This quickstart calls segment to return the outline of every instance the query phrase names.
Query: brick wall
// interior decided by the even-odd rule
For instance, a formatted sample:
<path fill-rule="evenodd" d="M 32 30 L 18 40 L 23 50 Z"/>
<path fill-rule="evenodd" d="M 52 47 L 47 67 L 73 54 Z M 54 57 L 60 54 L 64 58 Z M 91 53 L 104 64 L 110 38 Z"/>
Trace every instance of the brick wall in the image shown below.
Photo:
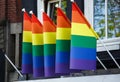
<path fill-rule="evenodd" d="M 21 22 L 22 21 L 22 17 L 21 6 L 21 0 L 0 0 L 0 21 L 5 20 L 5 19 L 10 21 L 12 23 Z"/>
<path fill-rule="evenodd" d="M 0 0 L 0 22 L 4 20 L 5 20 L 5 0 Z"/>

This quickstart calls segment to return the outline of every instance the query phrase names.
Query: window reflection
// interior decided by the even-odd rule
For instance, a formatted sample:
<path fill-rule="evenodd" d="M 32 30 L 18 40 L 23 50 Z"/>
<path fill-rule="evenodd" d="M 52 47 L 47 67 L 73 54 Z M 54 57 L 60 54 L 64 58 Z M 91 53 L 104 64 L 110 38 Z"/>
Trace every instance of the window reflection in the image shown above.
<path fill-rule="evenodd" d="M 94 27 L 99 36 L 104 39 L 106 35 L 105 36 L 106 32 L 105 34 L 106 30 L 105 32 L 106 28 L 105 30 L 106 27 L 105 24 L 106 26 L 105 21 L 105 14 L 107 14 L 107 33 L 108 31 L 107 36 L 108 38 L 119 37 L 120 35 L 120 1 L 118 0 L 107 0 L 107 13 L 105 13 L 105 0 L 94 0 Z"/>
<path fill-rule="evenodd" d="M 117 0 L 108 0 L 108 38 L 117 37 L 119 37 L 120 35 L 120 2 Z"/>
<path fill-rule="evenodd" d="M 96 31 L 101 38 L 104 38 L 105 36 L 105 1 L 103 0 L 95 0 L 94 5 L 94 27 Z"/>

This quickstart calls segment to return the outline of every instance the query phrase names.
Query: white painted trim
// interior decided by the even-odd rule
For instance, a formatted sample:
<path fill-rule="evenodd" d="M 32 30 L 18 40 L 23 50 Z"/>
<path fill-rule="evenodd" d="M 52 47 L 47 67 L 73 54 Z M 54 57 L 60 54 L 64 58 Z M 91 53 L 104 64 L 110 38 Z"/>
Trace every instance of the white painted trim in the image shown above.
<path fill-rule="evenodd" d="M 107 48 L 107 49 L 112 50 L 116 50 L 120 49 L 120 37 L 116 37 L 118 38 L 113 38 L 102 40 L 105 44 Z M 97 41 L 97 52 L 99 52 L 106 51 L 106 50 L 100 42 L 101 41 Z"/>
<path fill-rule="evenodd" d="M 89 0 L 84 0 L 84 12 L 85 16 L 90 23 L 92 27 L 93 26 L 94 18 L 93 20 L 94 16 L 93 18 L 94 12 L 94 0 L 91 0 L 87 1 Z"/>
<path fill-rule="evenodd" d="M 42 22 L 40 23 L 43 23 L 43 18 L 41 9 L 42 10 L 44 11 L 44 0 L 37 0 L 37 13 L 38 17 L 37 15 L 38 19 Z"/>
<path fill-rule="evenodd" d="M 108 37 L 108 30 L 107 17 L 107 7 L 108 3 L 107 5 L 107 0 L 105 0 L 105 39 L 109 38 Z"/>

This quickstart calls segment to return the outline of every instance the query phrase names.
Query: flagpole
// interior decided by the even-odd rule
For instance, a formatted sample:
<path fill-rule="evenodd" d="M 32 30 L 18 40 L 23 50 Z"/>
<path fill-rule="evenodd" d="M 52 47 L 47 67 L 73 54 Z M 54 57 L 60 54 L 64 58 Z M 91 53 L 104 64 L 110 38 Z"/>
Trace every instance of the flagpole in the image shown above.
<path fill-rule="evenodd" d="M 5 57 L 14 68 L 21 77 L 23 77 L 23 76 L 19 70 L 17 68 L 7 56 L 5 53 Z"/>
<path fill-rule="evenodd" d="M 99 38 L 99 40 L 103 46 L 106 50 L 109 55 L 113 60 L 119 69 L 120 69 L 120 66 L 114 58 L 113 56 L 107 48 L 104 42 Z"/>
<path fill-rule="evenodd" d="M 103 46 L 106 50 L 109 55 L 113 60 L 119 69 L 120 69 L 120 66 L 114 58 L 113 56 L 107 48 L 105 44 L 99 37 L 97 34 L 98 33 L 94 33 L 96 32 L 91 28 L 91 29 L 94 34 L 98 39 Z"/>
<path fill-rule="evenodd" d="M 97 59 L 103 67 L 106 71 L 107 69 L 100 59 L 97 57 L 96 56 Z"/>

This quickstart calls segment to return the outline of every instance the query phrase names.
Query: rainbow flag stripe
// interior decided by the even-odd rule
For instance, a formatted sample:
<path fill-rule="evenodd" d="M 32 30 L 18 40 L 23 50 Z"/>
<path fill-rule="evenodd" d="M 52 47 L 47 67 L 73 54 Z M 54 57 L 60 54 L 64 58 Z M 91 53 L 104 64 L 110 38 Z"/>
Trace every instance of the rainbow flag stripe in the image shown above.
<path fill-rule="evenodd" d="M 70 60 L 70 42 L 71 28 L 71 24 L 69 20 L 60 8 L 57 8 L 57 30 L 56 34 L 57 32 L 56 36 L 56 40 L 57 38 L 56 43 L 56 66 L 55 64 L 56 68 L 56 73 L 65 74 L 70 73 L 69 65 L 70 63 L 69 64 Z"/>
<path fill-rule="evenodd" d="M 31 19 L 27 13 L 28 12 L 24 12 L 24 13 L 23 17 L 24 15 L 23 22 L 23 36 L 22 49 L 22 73 L 26 74 L 33 73 L 33 69 L 32 68 L 33 64 L 32 59 L 32 38 L 31 25 Z"/>
<path fill-rule="evenodd" d="M 91 27 L 89 23 L 86 20 L 84 16 L 78 7 L 76 3 L 73 2 L 72 5 L 72 21 L 71 36 L 71 48 L 70 63 L 70 68 L 72 69 L 87 70 L 95 70 L 96 68 L 96 39 L 97 39 L 94 33 L 93 32 L 92 30 L 91 32 Z"/>
<path fill-rule="evenodd" d="M 42 25 L 34 14 L 32 14 L 32 49 L 33 53 L 32 51 L 33 55 L 33 75 L 35 78 L 39 77 L 44 76 L 44 60 L 43 45 L 43 26 Z"/>
<path fill-rule="evenodd" d="M 44 40 L 44 63 L 45 67 L 44 65 L 45 71 L 45 77 L 52 77 L 56 76 L 55 69 L 55 59 L 56 45 L 56 27 L 49 17 L 46 15 L 47 14 L 43 12 L 43 29 L 44 33 L 43 34 L 44 38 L 43 36 Z"/>

